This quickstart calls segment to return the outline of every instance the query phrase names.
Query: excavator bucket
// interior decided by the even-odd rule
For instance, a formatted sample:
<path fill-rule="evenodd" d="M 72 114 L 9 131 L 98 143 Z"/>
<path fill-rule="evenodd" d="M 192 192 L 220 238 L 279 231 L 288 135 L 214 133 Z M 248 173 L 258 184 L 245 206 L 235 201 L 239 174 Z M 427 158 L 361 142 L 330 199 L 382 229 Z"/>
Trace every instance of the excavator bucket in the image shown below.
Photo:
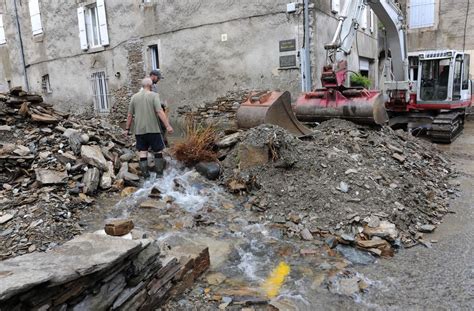
<path fill-rule="evenodd" d="M 384 125 L 388 120 L 388 116 L 382 94 L 378 91 L 354 88 L 340 91 L 336 89 L 321 89 L 301 95 L 298 99 L 295 106 L 295 113 L 298 120 L 308 122 L 320 122 L 335 118 L 345 119 L 356 123 L 365 124 L 373 124 Z"/>
<path fill-rule="evenodd" d="M 252 92 L 244 103 L 243 102 L 237 112 L 237 123 L 240 128 L 250 128 L 255 127 L 261 124 L 272 124 L 277 125 L 285 129 L 297 137 L 308 135 L 313 132 L 297 120 L 292 110 L 291 103 L 291 96 L 289 92 L 280 92 L 272 91 L 270 92 Z"/>

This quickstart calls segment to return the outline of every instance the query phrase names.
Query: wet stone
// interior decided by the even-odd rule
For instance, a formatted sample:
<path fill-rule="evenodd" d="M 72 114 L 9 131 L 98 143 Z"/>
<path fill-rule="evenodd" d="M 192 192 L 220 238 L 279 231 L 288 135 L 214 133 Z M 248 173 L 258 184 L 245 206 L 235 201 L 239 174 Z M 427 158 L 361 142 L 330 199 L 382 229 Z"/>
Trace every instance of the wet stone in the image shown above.
<path fill-rule="evenodd" d="M 355 238 L 354 235 L 345 233 L 346 234 L 342 234 L 341 237 L 344 241 L 351 242 L 355 242 Z"/>
<path fill-rule="evenodd" d="M 350 246 L 342 245 L 337 245 L 336 250 L 340 252 L 345 258 L 354 264 L 365 265 L 367 265 L 375 262 L 375 258 L 373 256 L 366 252 L 362 251 Z"/>
<path fill-rule="evenodd" d="M 199 162 L 195 167 L 196 170 L 203 176 L 210 180 L 214 180 L 218 178 L 220 174 L 220 166 L 218 163 L 214 162 Z"/>
<path fill-rule="evenodd" d="M 330 236 L 325 239 L 325 243 L 332 249 L 336 247 L 338 243 L 337 238 L 334 236 Z"/>
<path fill-rule="evenodd" d="M 132 220 L 114 220 L 106 223 L 104 229 L 107 234 L 113 236 L 122 236 L 127 234 L 134 228 L 134 224 Z"/>

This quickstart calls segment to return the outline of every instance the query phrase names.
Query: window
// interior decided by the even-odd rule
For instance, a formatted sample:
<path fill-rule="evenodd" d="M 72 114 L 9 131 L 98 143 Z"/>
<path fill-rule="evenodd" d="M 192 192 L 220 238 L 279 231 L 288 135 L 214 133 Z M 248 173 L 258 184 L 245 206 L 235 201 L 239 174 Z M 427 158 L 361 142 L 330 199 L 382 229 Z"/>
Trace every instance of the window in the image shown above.
<path fill-rule="evenodd" d="M 341 0 L 331 0 L 331 11 L 334 13 L 339 13 L 341 9 Z"/>
<path fill-rule="evenodd" d="M 43 30 L 41 20 L 39 5 L 38 0 L 29 0 L 29 7 L 32 30 L 33 35 L 38 35 L 43 33 Z"/>
<path fill-rule="evenodd" d="M 152 70 L 157 69 L 159 69 L 160 65 L 159 62 L 158 45 L 151 45 L 153 46 L 149 46 L 150 56 L 151 64 L 151 68 Z"/>
<path fill-rule="evenodd" d="M 79 7 L 77 11 L 78 13 L 79 36 L 82 50 L 86 50 L 90 48 L 95 48 L 109 45 L 108 30 L 107 28 L 106 15 L 104 0 L 97 0 L 96 4 L 84 7 Z"/>
<path fill-rule="evenodd" d="M 456 56 L 453 84 L 453 99 L 458 101 L 461 97 L 461 88 L 462 70 L 462 66 L 463 62 L 462 55 L 458 55 Z"/>
<path fill-rule="evenodd" d="M 107 79 L 104 71 L 99 71 L 101 72 L 96 72 L 92 74 L 91 78 L 92 88 L 94 98 L 95 106 L 95 110 L 100 113 L 108 113 L 109 111 L 108 89 L 107 84 Z"/>
<path fill-rule="evenodd" d="M 5 32 L 3 22 L 3 14 L 0 14 L 0 45 L 5 44 L 6 42 Z"/>
<path fill-rule="evenodd" d="M 469 71 L 470 65 L 470 56 L 469 54 L 465 54 L 464 56 L 463 65 L 464 63 L 462 85 L 462 89 L 465 90 L 469 88 L 469 79 L 470 75 Z"/>
<path fill-rule="evenodd" d="M 42 76 L 42 87 L 43 93 L 49 94 L 53 92 L 52 91 L 50 84 L 49 74 L 47 74 Z"/>
<path fill-rule="evenodd" d="M 410 56 L 408 57 L 409 63 L 409 71 L 410 80 L 413 81 L 417 81 L 418 79 L 419 58 L 418 56 Z"/>
<path fill-rule="evenodd" d="M 97 8 L 96 6 L 93 6 L 86 8 L 85 13 L 86 32 L 88 41 L 88 45 L 93 48 L 101 45 L 101 41 L 99 29 L 99 24 L 98 19 Z"/>
<path fill-rule="evenodd" d="M 369 77 L 370 65 L 370 59 L 362 57 L 360 57 L 359 60 L 359 71 L 362 76 Z"/>
<path fill-rule="evenodd" d="M 409 9 L 409 28 L 414 29 L 416 28 L 431 27 L 435 25 L 435 4 L 436 0 L 410 0 Z"/>

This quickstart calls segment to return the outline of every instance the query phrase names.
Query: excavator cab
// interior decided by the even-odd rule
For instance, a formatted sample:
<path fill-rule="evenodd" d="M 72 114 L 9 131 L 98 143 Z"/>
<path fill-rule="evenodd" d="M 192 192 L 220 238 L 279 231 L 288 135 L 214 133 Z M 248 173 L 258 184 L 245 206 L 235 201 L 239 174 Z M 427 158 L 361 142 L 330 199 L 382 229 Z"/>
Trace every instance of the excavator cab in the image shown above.
<path fill-rule="evenodd" d="M 470 101 L 472 92 L 469 80 L 469 69 L 470 55 L 462 52 L 452 51 L 429 51 L 419 53 L 419 76 L 417 89 L 419 90 L 417 97 L 417 105 L 439 105 L 444 107 L 446 104 L 456 106 L 457 102 Z"/>

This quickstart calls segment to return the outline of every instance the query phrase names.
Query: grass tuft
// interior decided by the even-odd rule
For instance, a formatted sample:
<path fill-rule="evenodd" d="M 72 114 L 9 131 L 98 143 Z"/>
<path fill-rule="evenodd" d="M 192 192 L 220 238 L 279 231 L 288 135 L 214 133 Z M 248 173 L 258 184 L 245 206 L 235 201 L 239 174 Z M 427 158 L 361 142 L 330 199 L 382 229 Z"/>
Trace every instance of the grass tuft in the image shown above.
<path fill-rule="evenodd" d="M 199 124 L 196 122 L 192 116 L 187 116 L 185 122 L 185 135 L 183 139 L 174 144 L 171 150 L 175 158 L 188 166 L 192 166 L 202 161 L 208 162 L 217 161 L 217 154 L 213 149 L 216 138 L 216 131 L 212 126 Z"/>

